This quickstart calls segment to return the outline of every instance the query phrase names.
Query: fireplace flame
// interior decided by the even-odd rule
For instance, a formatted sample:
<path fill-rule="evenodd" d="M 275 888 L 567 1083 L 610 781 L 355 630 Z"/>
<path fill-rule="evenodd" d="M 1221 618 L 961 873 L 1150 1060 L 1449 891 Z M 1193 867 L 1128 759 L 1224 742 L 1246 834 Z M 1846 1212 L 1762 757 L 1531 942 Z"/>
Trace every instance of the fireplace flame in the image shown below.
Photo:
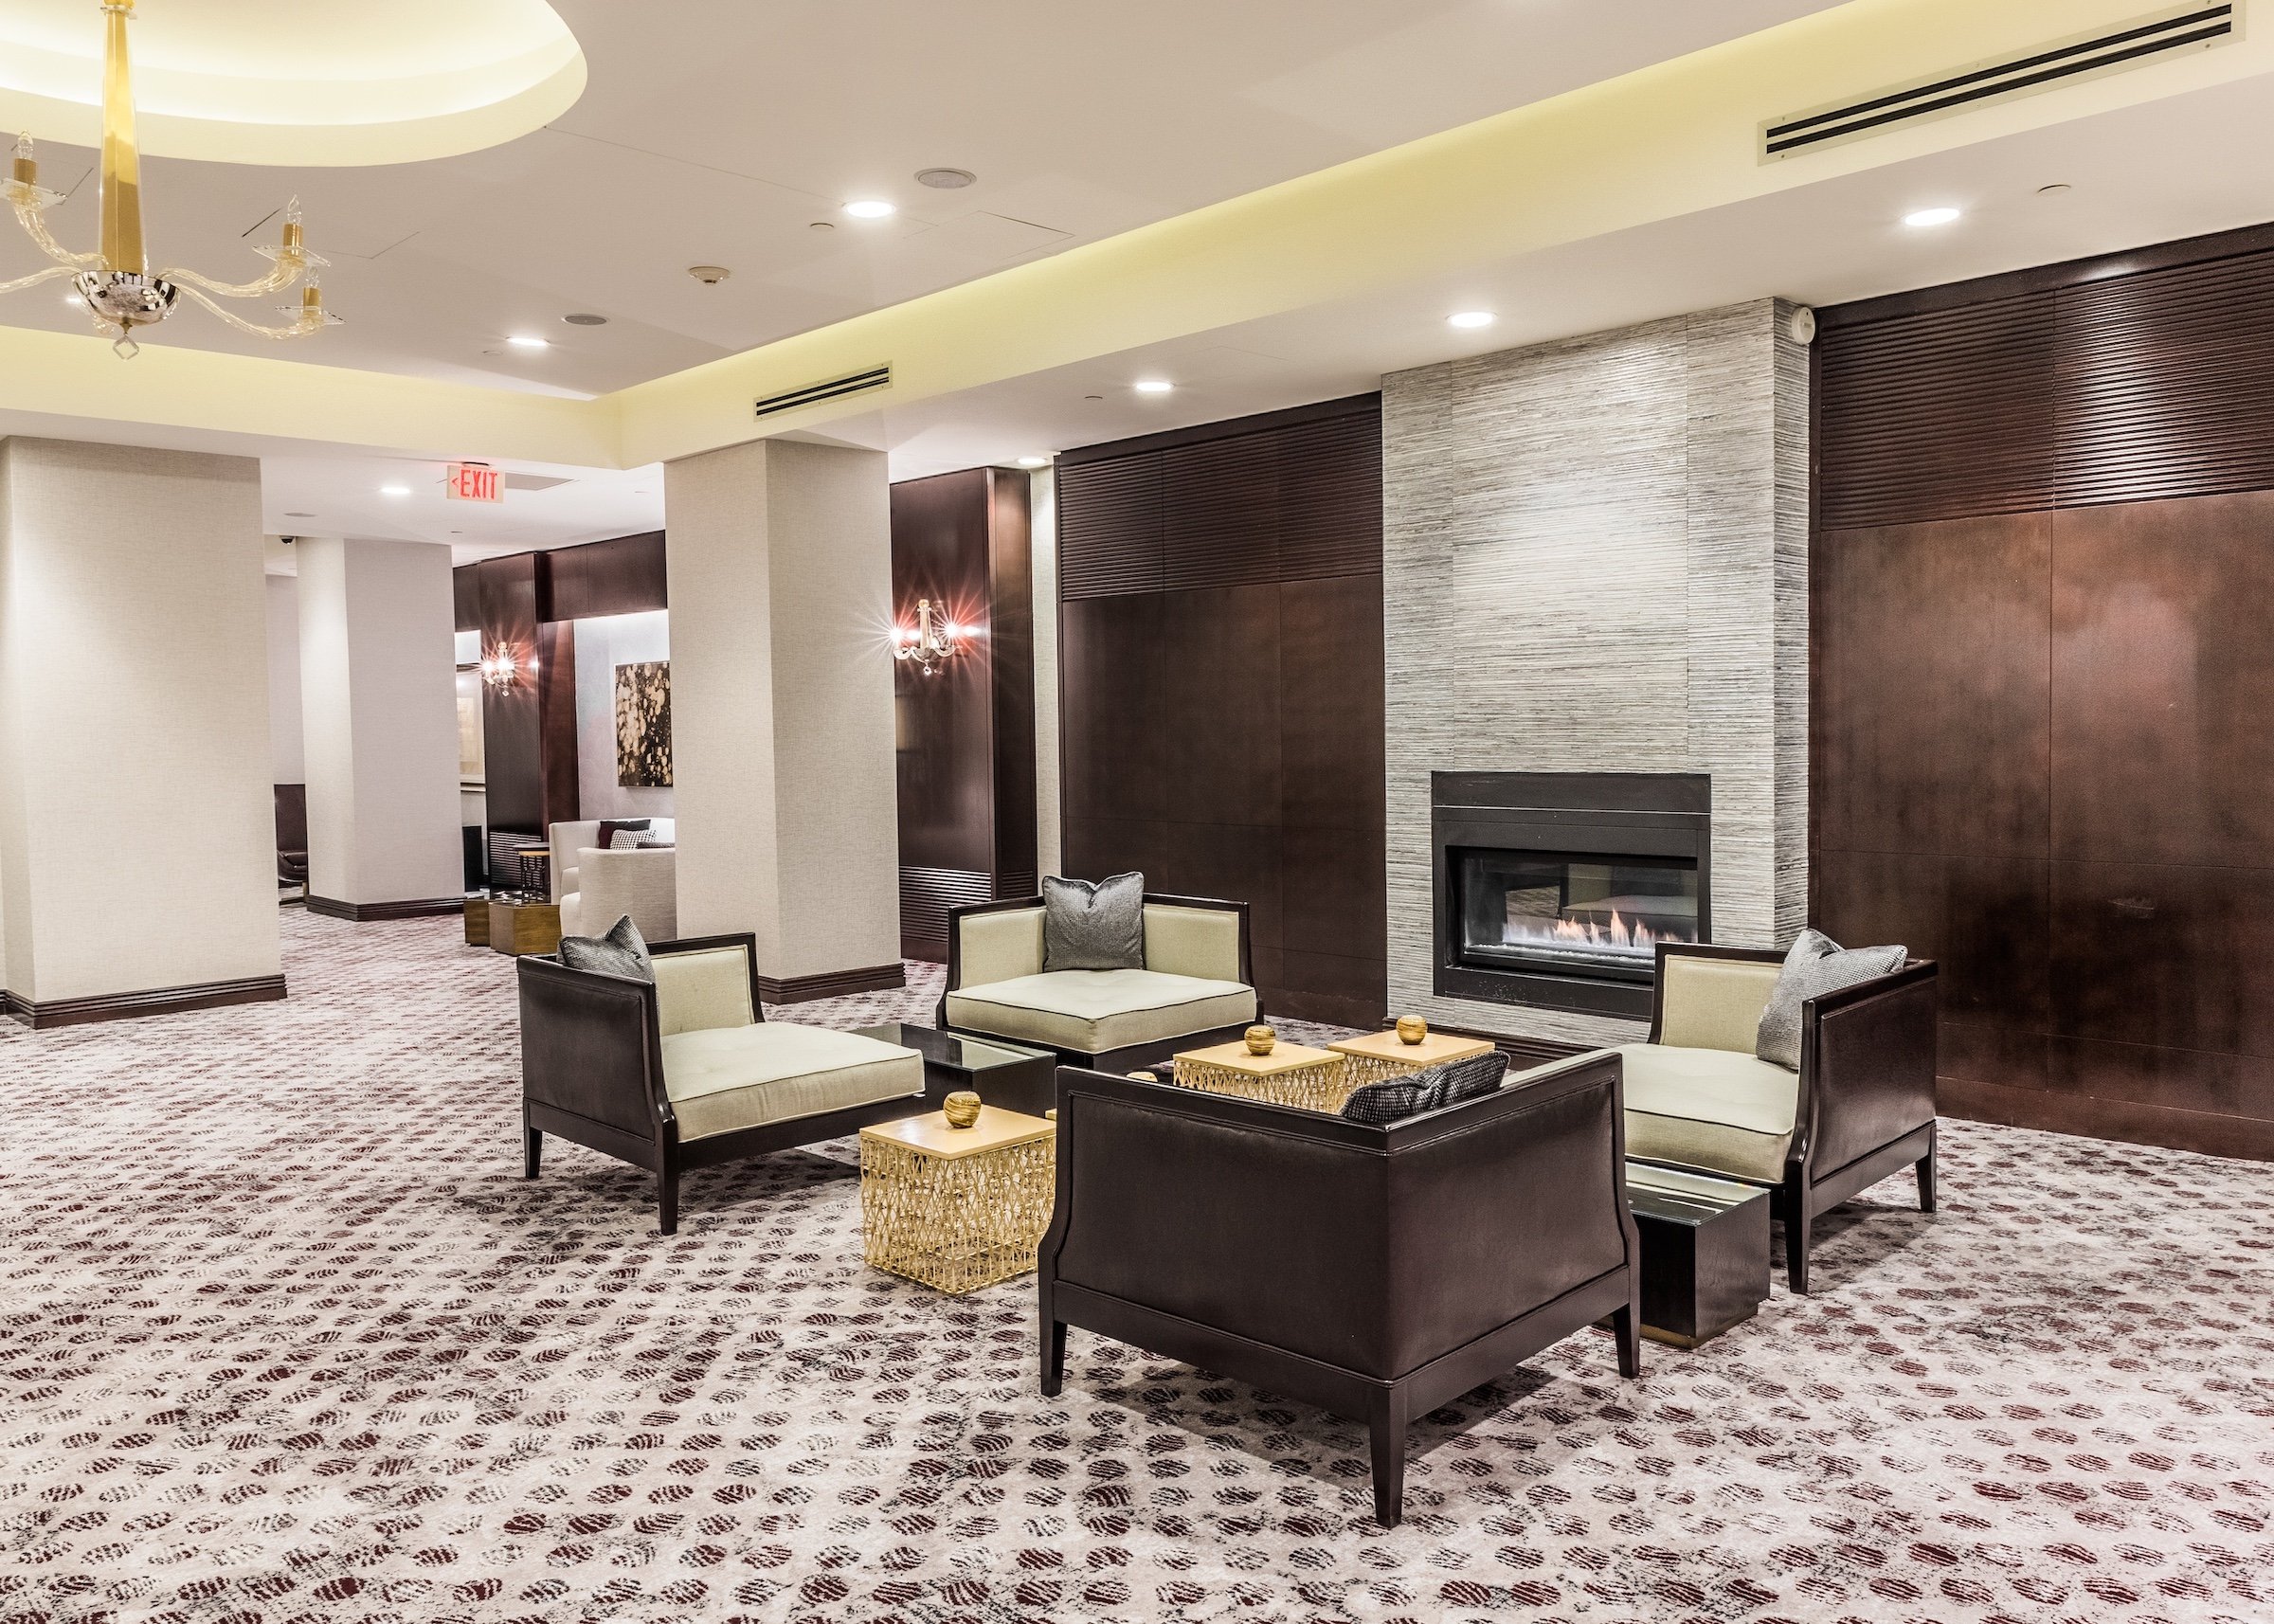
<path fill-rule="evenodd" d="M 1652 955 L 1660 941 L 1684 942 L 1691 940 L 1689 936 L 1653 930 L 1640 920 L 1630 924 L 1615 908 L 1606 925 L 1591 920 L 1560 919 L 1521 924 L 1511 918 L 1504 933 L 1504 945 L 1517 946 L 1529 942 L 1593 948 L 1619 954 Z"/>

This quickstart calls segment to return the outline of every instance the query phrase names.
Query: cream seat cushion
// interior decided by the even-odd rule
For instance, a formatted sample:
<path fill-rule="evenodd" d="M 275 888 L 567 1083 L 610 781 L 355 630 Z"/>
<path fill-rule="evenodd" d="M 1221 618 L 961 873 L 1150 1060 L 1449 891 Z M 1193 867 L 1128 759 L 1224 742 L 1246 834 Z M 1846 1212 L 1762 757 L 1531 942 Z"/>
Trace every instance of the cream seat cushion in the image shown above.
<path fill-rule="evenodd" d="M 922 1095 L 925 1071 L 919 1053 L 850 1033 L 779 1022 L 679 1031 L 661 1038 L 665 1091 L 673 1104 L 683 1141 L 897 1098 Z"/>
<path fill-rule="evenodd" d="M 1623 1061 L 1628 1156 L 1767 1184 L 1781 1183 L 1796 1124 L 1798 1074 L 1751 1056 L 1719 1048 L 1676 1047 L 1645 1043 L 1618 1047 Z"/>
<path fill-rule="evenodd" d="M 962 989 L 947 996 L 949 1025 L 1090 1055 L 1254 1021 L 1257 1006 L 1255 992 L 1243 983 L 1140 969 L 1046 972 Z"/>

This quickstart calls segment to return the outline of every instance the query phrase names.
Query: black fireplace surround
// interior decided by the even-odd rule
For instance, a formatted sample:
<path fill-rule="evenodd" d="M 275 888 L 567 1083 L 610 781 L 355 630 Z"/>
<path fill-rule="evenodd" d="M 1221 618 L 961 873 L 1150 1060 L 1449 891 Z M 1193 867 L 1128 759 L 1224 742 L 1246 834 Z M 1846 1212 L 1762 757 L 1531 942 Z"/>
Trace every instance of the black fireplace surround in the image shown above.
<path fill-rule="evenodd" d="M 1432 774 L 1435 919 L 1434 990 L 1441 996 L 1634 1019 L 1650 1016 L 1658 941 L 1710 942 L 1710 779 L 1701 774 L 1473 772 Z"/>

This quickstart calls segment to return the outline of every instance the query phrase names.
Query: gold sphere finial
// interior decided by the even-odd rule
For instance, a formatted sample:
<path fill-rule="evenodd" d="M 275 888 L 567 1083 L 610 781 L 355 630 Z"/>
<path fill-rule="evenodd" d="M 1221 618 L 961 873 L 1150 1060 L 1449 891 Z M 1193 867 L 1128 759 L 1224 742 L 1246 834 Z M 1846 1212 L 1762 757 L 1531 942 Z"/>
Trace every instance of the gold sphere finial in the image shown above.
<path fill-rule="evenodd" d="M 1249 1027 L 1244 1036 L 1245 1045 L 1250 1053 L 1256 1056 L 1266 1056 L 1272 1053 L 1275 1045 L 1276 1036 L 1274 1029 L 1268 1024 L 1258 1024 Z"/>
<path fill-rule="evenodd" d="M 949 1126 L 955 1128 L 968 1128 L 976 1124 L 984 1103 L 978 1093 L 966 1091 L 959 1091 L 947 1095 L 943 1103 L 943 1111 Z"/>
<path fill-rule="evenodd" d="M 1407 1015 L 1399 1018 L 1395 1026 L 1399 1040 L 1409 1046 L 1421 1044 L 1428 1036 L 1428 1025 L 1425 1020 L 1419 1016 Z"/>

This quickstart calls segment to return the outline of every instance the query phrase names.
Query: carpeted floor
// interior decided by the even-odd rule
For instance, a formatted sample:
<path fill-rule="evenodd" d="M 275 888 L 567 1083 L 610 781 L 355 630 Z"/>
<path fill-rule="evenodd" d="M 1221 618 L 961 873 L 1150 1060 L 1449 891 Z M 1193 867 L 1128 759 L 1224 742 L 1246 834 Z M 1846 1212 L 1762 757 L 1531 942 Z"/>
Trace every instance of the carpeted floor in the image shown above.
<path fill-rule="evenodd" d="M 455 920 L 354 926 L 286 911 L 289 1002 L 41 1035 L 0 1031 L 0 1620 L 226 1621 L 909 1620 L 1822 1620 L 2109 1624 L 2274 1618 L 2274 1168 L 1963 1124 L 1947 1125 L 1944 1212 L 1922 1218 L 1893 1182 L 1832 1227 L 1813 1300 L 1777 1295 L 1753 1324 L 1693 1354 L 1650 1345 L 1644 1380 L 1619 1382 L 1606 1337 L 1579 1336 L 1417 1427 L 1405 1527 L 1373 1526 L 1361 1429 L 1077 1332 L 1063 1398 L 1037 1396 L 1025 1283 L 954 1301 L 863 1269 L 849 1146 L 692 1177 L 679 1236 L 658 1238 L 644 1176 L 555 1141 L 541 1182 L 520 1181 L 512 964 L 458 943 Z M 930 1008 L 929 985 L 795 1011 L 839 1025 Z"/>

